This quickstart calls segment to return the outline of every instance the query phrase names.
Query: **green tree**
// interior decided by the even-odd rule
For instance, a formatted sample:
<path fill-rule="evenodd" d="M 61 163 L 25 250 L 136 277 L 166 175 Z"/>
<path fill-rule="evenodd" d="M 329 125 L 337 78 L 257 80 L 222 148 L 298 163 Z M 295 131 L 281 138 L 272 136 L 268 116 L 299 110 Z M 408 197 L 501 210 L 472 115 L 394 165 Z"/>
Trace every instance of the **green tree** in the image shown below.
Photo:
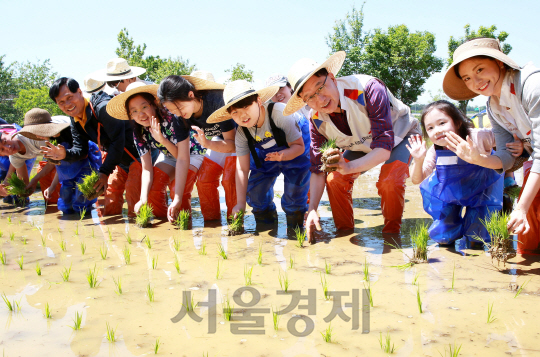
<path fill-rule="evenodd" d="M 15 76 L 19 90 L 26 89 L 36 89 L 51 85 L 58 76 L 57 72 L 53 72 L 49 58 L 40 63 L 38 59 L 37 63 L 32 63 L 28 61 L 24 63 L 15 63 Z"/>
<path fill-rule="evenodd" d="M 58 107 L 49 97 L 49 87 L 45 86 L 39 88 L 23 89 L 19 91 L 18 96 L 14 101 L 14 107 L 24 116 L 25 113 L 34 108 L 39 108 L 47 110 L 51 115 L 65 115 Z"/>
<path fill-rule="evenodd" d="M 243 64 L 237 63 L 236 65 L 231 67 L 231 69 L 226 69 L 225 71 L 226 73 L 230 73 L 231 75 L 230 79 L 225 82 L 228 83 L 237 80 L 245 80 L 251 83 L 253 83 L 253 71 L 245 69 L 245 65 Z"/>
<path fill-rule="evenodd" d="M 143 57 L 147 48 L 146 44 L 140 45 L 135 46 L 133 38 L 129 36 L 128 28 L 123 28 L 119 33 L 117 37 L 119 45 L 119 47 L 117 47 L 115 52 L 118 57 L 123 58 L 132 66 L 138 66 L 143 67 L 144 61 Z"/>
<path fill-rule="evenodd" d="M 173 58 L 169 57 L 168 59 L 162 60 L 160 64 L 157 69 L 153 71 L 152 76 L 149 76 L 151 81 L 158 83 L 164 78 L 170 75 L 188 75 L 197 69 L 195 65 L 190 65 L 188 60 L 183 61 L 182 57 Z"/>
<path fill-rule="evenodd" d="M 17 94 L 18 89 L 14 76 L 13 64 L 7 65 L 4 62 L 5 54 L 0 57 L 0 117 L 5 120 L 9 122 L 16 122 L 18 118 L 18 113 L 17 109 L 13 105 L 13 101 Z"/>
<path fill-rule="evenodd" d="M 447 62 L 449 67 L 453 62 L 453 55 L 455 51 L 460 45 L 469 40 L 475 38 L 479 37 L 483 37 L 494 38 L 499 40 L 501 44 L 501 49 L 504 54 L 509 54 L 512 49 L 511 45 L 507 43 L 504 43 L 509 35 L 507 32 L 502 31 L 496 34 L 497 28 L 495 25 L 488 27 L 480 26 L 477 31 L 471 30 L 470 24 L 466 24 L 464 27 L 465 31 L 465 35 L 458 38 L 454 38 L 454 36 L 451 36 L 448 42 L 448 57 Z M 469 100 L 465 101 L 459 101 L 459 107 L 462 112 L 466 114 L 467 112 L 467 107 Z"/>

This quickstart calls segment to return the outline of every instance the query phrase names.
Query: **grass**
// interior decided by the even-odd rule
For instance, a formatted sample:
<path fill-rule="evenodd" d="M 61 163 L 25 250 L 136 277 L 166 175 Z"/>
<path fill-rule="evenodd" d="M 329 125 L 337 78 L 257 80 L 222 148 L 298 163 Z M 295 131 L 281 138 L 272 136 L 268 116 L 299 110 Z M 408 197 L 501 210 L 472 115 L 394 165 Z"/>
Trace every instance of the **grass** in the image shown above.
<path fill-rule="evenodd" d="M 479 219 L 485 227 L 488 233 L 491 238 L 491 242 L 489 243 L 485 241 L 480 237 L 475 237 L 475 239 L 480 241 L 487 247 L 492 259 L 496 259 L 499 266 L 501 261 L 502 261 L 505 266 L 508 259 L 516 255 L 513 251 L 513 239 L 507 228 L 507 225 L 509 217 L 504 213 L 494 212 L 485 220 Z"/>
<path fill-rule="evenodd" d="M 21 271 L 22 269 L 23 271 L 23 267 L 24 259 L 22 254 L 21 256 L 17 261 L 18 265 Z"/>
<path fill-rule="evenodd" d="M 232 235 L 241 234 L 243 230 L 243 222 L 245 214 L 245 210 L 240 210 L 237 214 L 236 212 L 236 217 L 233 215 L 229 216 L 230 224 L 228 225 L 229 231 L 229 235 Z"/>
<path fill-rule="evenodd" d="M 146 235 L 145 235 L 143 239 L 144 240 L 146 245 L 148 249 L 152 249 L 152 242 L 150 237 Z"/>
<path fill-rule="evenodd" d="M 528 281 L 522 284 L 517 291 L 514 297 L 515 298 L 517 298 L 520 294 L 524 288 L 532 279 L 532 276 Z"/>
<path fill-rule="evenodd" d="M 453 271 L 451 284 L 451 288 L 448 290 L 453 292 L 454 291 L 455 277 L 455 260 L 454 262 Z"/>
<path fill-rule="evenodd" d="M 159 350 L 160 344 L 161 344 L 160 342 L 160 338 L 157 338 L 154 345 L 154 354 L 157 354 Z"/>
<path fill-rule="evenodd" d="M 445 354 L 444 357 L 446 357 L 448 352 L 449 356 L 452 357 L 457 357 L 460 353 L 462 347 L 461 343 L 459 346 L 456 346 L 456 344 L 454 341 L 454 345 L 450 344 L 448 346 L 448 351 L 447 348 L 445 346 L 444 350 Z M 439 352 L 439 353 L 441 356 L 443 355 Z"/>
<path fill-rule="evenodd" d="M 325 260 L 325 272 L 327 275 L 331 274 L 331 270 L 332 268 L 330 263 L 329 265 L 326 261 L 326 258 Z"/>
<path fill-rule="evenodd" d="M 95 183 L 99 180 L 99 175 L 97 171 L 92 171 L 91 174 L 87 175 L 83 177 L 82 182 L 77 184 L 78 189 L 79 189 L 87 199 L 93 199 L 93 197 L 97 194 L 94 188 Z"/>
<path fill-rule="evenodd" d="M 36 261 L 36 265 L 35 270 L 38 276 L 41 276 L 42 272 L 41 268 L 38 261 L 37 263 Z"/>
<path fill-rule="evenodd" d="M 52 318 L 52 315 L 50 309 L 50 307 L 48 301 L 45 305 L 45 309 L 44 316 L 45 318 L 50 319 Z"/>
<path fill-rule="evenodd" d="M 393 354 L 395 351 L 395 347 L 393 343 L 391 343 L 391 339 L 389 334 L 388 331 L 386 335 L 383 339 L 382 332 L 380 332 L 380 336 L 379 340 L 380 346 L 383 351 L 383 352 Z"/>
<path fill-rule="evenodd" d="M 115 285 L 115 292 L 117 295 L 121 295 L 123 293 L 122 286 L 121 278 L 119 277 L 115 279 L 113 276 L 113 280 Z"/>
<path fill-rule="evenodd" d="M 80 245 L 82 255 L 84 255 L 86 251 L 86 244 L 83 242 L 81 242 Z"/>
<path fill-rule="evenodd" d="M 306 236 L 306 232 L 301 227 L 297 226 L 294 230 L 297 242 L 297 247 L 302 248 L 304 247 L 304 243 Z"/>
<path fill-rule="evenodd" d="M 125 264 L 128 265 L 130 264 L 131 252 L 129 246 L 124 246 L 123 251 L 124 261 L 125 259 Z"/>
<path fill-rule="evenodd" d="M 104 243 L 100 248 L 100 255 L 102 259 L 102 260 L 106 260 L 107 256 L 108 250 L 107 246 Z"/>
<path fill-rule="evenodd" d="M 11 176 L 7 178 L 7 186 L 6 188 L 9 194 L 19 196 L 27 194 L 26 185 L 22 179 L 18 177 L 16 173 L 14 172 Z M 24 198 L 23 201 L 24 203 Z"/>
<path fill-rule="evenodd" d="M 258 265 L 262 265 L 263 261 L 262 256 L 262 243 L 260 243 L 259 246 L 257 261 Z"/>
<path fill-rule="evenodd" d="M 71 264 L 69 268 L 66 268 L 64 267 L 61 273 L 63 281 L 66 282 L 70 281 L 69 280 L 72 265 Z"/>
<path fill-rule="evenodd" d="M 370 279 L 369 276 L 369 263 L 367 262 L 367 258 L 365 258 L 364 268 L 363 269 L 364 281 L 368 281 L 368 283 Z"/>
<path fill-rule="evenodd" d="M 233 312 L 234 312 L 234 306 L 230 304 L 230 301 L 228 295 L 223 305 L 223 311 L 225 320 L 230 321 L 231 321 Z"/>
<path fill-rule="evenodd" d="M 147 227 L 150 221 L 154 218 L 153 209 L 147 202 L 140 207 L 139 211 L 136 216 L 135 222 L 139 227 L 143 228 Z"/>
<path fill-rule="evenodd" d="M 278 274 L 278 278 L 280 286 L 283 291 L 288 292 L 289 286 L 290 281 L 289 280 L 286 272 L 284 272 L 282 276 L 281 271 L 279 271 Z"/>
<path fill-rule="evenodd" d="M 324 332 L 320 332 L 322 336 L 324 341 L 327 343 L 331 343 L 332 341 L 332 331 L 331 322 L 328 327 Z"/>
<path fill-rule="evenodd" d="M 288 268 L 290 269 L 294 269 L 295 262 L 294 257 L 295 256 L 290 255 L 289 257 Z"/>
<path fill-rule="evenodd" d="M 177 256 L 175 253 L 174 259 L 174 263 L 173 263 L 176 270 L 179 275 L 181 273 L 179 261 Z"/>
<path fill-rule="evenodd" d="M 273 325 L 275 331 L 278 331 L 279 329 L 279 322 L 281 318 L 281 315 L 279 315 L 277 310 L 274 310 L 274 307 L 270 308 L 272 309 Z"/>
<path fill-rule="evenodd" d="M 245 286 L 249 286 L 252 285 L 252 278 L 253 266 L 250 266 L 252 267 L 248 269 L 247 264 L 244 268 L 244 274 L 245 282 Z"/>
<path fill-rule="evenodd" d="M 189 210 L 181 210 L 178 215 L 174 223 L 177 226 L 182 230 L 186 230 L 189 228 L 190 212 Z"/>
<path fill-rule="evenodd" d="M 80 217 L 80 221 L 82 221 L 86 215 L 87 211 L 86 207 L 84 207 L 79 211 Z"/>
<path fill-rule="evenodd" d="M 364 288 L 367 292 L 371 308 L 372 307 L 374 307 L 373 298 L 373 293 L 371 287 L 371 283 L 368 279 L 368 281 L 363 283 L 364 287 Z"/>
<path fill-rule="evenodd" d="M 218 252 L 219 256 L 220 256 L 225 260 L 229 259 L 228 258 L 228 256 L 222 244 L 221 243 L 218 247 Z"/>
<path fill-rule="evenodd" d="M 201 247 L 198 252 L 200 256 L 201 255 L 205 255 L 207 254 L 206 251 L 206 242 L 203 240 L 201 244 Z"/>
<path fill-rule="evenodd" d="M 147 288 L 147 295 L 150 302 L 154 302 L 154 288 L 151 287 L 150 283 L 148 283 Z"/>
<path fill-rule="evenodd" d="M 59 245 L 61 249 L 61 250 L 65 252 L 67 248 L 66 246 L 66 242 L 65 240 L 61 240 L 59 244 Z"/>
<path fill-rule="evenodd" d="M 158 260 L 159 256 L 157 255 L 152 257 L 152 268 L 154 271 L 157 267 Z"/>
<path fill-rule="evenodd" d="M 493 322 L 498 319 L 493 315 L 493 305 L 494 303 L 489 304 L 489 302 L 488 301 L 488 305 L 487 322 L 488 324 Z"/>
<path fill-rule="evenodd" d="M 218 260 L 217 264 L 216 279 L 218 279 L 218 280 L 222 278 L 222 273 L 223 275 L 221 268 L 221 264 L 219 263 L 222 263 Z"/>
<path fill-rule="evenodd" d="M 325 276 L 322 273 L 320 274 L 321 278 L 321 283 L 324 295 L 325 300 L 330 300 L 330 295 L 328 289 L 328 283 Z"/>
<path fill-rule="evenodd" d="M 179 239 L 175 237 L 173 240 L 173 246 L 174 250 L 178 252 L 180 249 L 181 244 L 180 243 Z"/>
<path fill-rule="evenodd" d="M 80 330 L 82 321 L 82 314 L 79 314 L 79 312 L 76 312 L 75 316 L 73 320 L 74 324 L 74 326 L 69 326 L 74 330 Z"/>
<path fill-rule="evenodd" d="M 112 329 L 107 321 L 106 324 L 106 330 L 107 328 L 106 336 L 107 340 L 111 343 L 112 343 L 116 342 L 116 338 L 115 334 L 116 328 Z"/>
<path fill-rule="evenodd" d="M 97 282 L 97 277 L 96 266 L 93 267 L 95 268 L 91 269 L 89 268 L 88 272 L 86 275 L 88 283 L 90 288 L 96 288 L 98 287 L 100 283 Z"/>
<path fill-rule="evenodd" d="M 418 308 L 420 313 L 423 313 L 422 304 L 422 302 L 420 292 L 420 287 L 418 283 L 417 288 L 417 302 Z"/>
<path fill-rule="evenodd" d="M 3 250 L 1 253 L 0 251 L 0 260 L 2 264 L 2 265 L 6 265 L 7 260 L 6 258 L 6 254 Z"/>
<path fill-rule="evenodd" d="M 129 230 L 125 235 L 127 243 L 131 245 L 132 243 L 132 239 L 130 235 L 130 234 Z"/>

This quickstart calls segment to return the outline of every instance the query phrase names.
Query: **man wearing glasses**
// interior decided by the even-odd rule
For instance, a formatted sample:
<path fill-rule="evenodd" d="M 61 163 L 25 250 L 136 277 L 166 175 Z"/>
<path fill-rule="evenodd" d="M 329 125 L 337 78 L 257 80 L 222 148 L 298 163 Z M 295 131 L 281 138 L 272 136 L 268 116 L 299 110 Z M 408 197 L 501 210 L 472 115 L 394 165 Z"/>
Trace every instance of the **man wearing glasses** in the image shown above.
<path fill-rule="evenodd" d="M 321 230 L 317 209 L 326 185 L 336 229 L 341 230 L 354 229 L 354 220 L 352 202 L 352 191 L 354 180 L 361 174 L 382 163 L 379 179 L 376 185 L 381 199 L 381 208 L 384 219 L 383 235 L 398 236 L 400 229 L 404 205 L 405 181 L 409 174 L 410 154 L 406 147 L 409 135 L 421 133 L 419 123 L 410 113 L 409 107 L 398 100 L 389 92 L 383 82 L 376 78 L 365 75 L 354 75 L 338 78 L 334 77 L 345 61 L 346 52 L 337 52 L 331 56 L 321 65 L 310 59 L 301 59 L 294 64 L 289 72 L 288 77 L 294 92 L 284 111 L 284 115 L 289 115 L 307 104 L 311 108 L 310 129 L 311 142 L 310 153 L 311 165 L 310 200 L 306 222 L 306 229 L 310 242 L 314 244 L 313 226 Z M 338 163 L 327 165 L 337 170 L 328 173 L 321 171 L 321 158 L 320 147 L 330 139 L 335 139 L 337 147 L 344 153 L 336 151 L 334 158 Z"/>

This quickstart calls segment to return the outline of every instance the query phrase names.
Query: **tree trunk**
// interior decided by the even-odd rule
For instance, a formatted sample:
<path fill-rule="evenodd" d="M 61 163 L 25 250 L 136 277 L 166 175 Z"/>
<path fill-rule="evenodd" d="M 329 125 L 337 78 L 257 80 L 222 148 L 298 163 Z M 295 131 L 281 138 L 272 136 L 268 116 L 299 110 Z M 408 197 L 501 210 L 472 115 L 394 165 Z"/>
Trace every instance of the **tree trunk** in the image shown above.
<path fill-rule="evenodd" d="M 466 100 L 464 101 L 459 101 L 459 108 L 465 115 L 466 117 L 467 115 L 467 109 L 468 101 L 470 100 Z"/>

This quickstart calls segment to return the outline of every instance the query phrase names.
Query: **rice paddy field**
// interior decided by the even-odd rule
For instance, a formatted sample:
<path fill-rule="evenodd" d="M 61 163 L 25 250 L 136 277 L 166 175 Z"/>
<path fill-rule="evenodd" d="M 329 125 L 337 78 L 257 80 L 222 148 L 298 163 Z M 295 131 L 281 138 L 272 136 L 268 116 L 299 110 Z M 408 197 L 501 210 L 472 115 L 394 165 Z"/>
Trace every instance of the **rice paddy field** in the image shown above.
<path fill-rule="evenodd" d="M 195 192 L 193 218 L 189 231 L 156 219 L 146 228 L 140 228 L 125 215 L 100 218 L 94 209 L 84 217 L 62 215 L 54 205 L 46 207 L 40 192 L 33 194 L 29 207 L 17 208 L 3 203 L 0 207 L 0 294 L 0 349 L 4 356 L 132 356 L 152 355 L 191 356 L 383 356 L 540 356 L 540 263 L 538 257 L 515 257 L 499 267 L 485 251 L 442 248 L 428 241 L 428 262 L 404 266 L 412 255 L 410 231 L 420 223 L 430 224 L 431 220 L 423 210 L 418 186 L 408 185 L 402 237 L 383 237 L 381 233 L 383 221 L 375 184 L 379 173 L 374 170 L 358 179 L 354 187 L 355 231 L 336 233 L 327 197 L 323 196 L 320 209 L 323 231 L 317 234 L 317 244 L 300 243 L 286 234 L 285 217 L 279 206 L 282 180 L 277 182 L 276 193 L 280 225 L 257 231 L 252 214 L 246 212 L 244 233 L 229 237 L 225 217 L 225 204 L 222 196 L 222 222 L 203 222 Z M 403 246 L 401 251 L 384 242 Z"/>

